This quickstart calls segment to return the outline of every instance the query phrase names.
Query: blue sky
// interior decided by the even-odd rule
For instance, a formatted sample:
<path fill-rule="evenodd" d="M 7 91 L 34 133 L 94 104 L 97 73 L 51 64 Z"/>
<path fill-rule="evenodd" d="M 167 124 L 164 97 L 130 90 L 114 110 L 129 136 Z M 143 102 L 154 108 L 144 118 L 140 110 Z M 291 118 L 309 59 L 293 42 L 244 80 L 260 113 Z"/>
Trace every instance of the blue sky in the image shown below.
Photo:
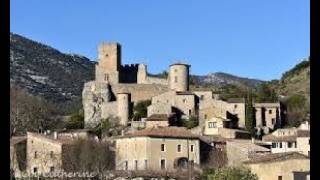
<path fill-rule="evenodd" d="M 292 67 L 310 54 L 310 2 L 305 0 L 156 0 L 80 0 L 76 1 L 66 0 L 45 1 L 41 0 L 10 0 L 11 4 L 10 15 L 10 31 L 49 45 L 63 52 L 81 54 L 93 60 L 97 59 L 97 45 L 103 41 L 118 41 L 122 46 L 122 63 L 148 63 L 148 70 L 153 74 L 167 69 L 170 64 L 180 60 L 191 64 L 191 73 L 201 75 L 213 72 L 226 72 L 241 76 L 266 80 L 280 78 L 282 73 Z"/>

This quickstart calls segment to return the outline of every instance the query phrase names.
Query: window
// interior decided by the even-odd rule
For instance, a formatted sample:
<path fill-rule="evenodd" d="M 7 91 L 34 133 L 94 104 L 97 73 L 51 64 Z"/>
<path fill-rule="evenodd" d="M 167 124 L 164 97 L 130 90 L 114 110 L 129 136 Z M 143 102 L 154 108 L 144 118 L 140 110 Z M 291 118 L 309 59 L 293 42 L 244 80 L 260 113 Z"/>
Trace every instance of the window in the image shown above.
<path fill-rule="evenodd" d="M 186 103 L 186 99 L 183 99 L 183 103 Z"/>
<path fill-rule="evenodd" d="M 148 166 L 148 161 L 146 160 L 145 159 L 144 164 L 145 170 L 147 170 Z"/>
<path fill-rule="evenodd" d="M 135 170 L 138 170 L 138 160 L 136 160 L 134 161 L 135 165 Z"/>
<path fill-rule="evenodd" d="M 125 161 L 125 170 L 128 170 L 128 161 Z"/>
<path fill-rule="evenodd" d="M 278 176 L 278 180 L 282 180 L 282 176 Z"/>
<path fill-rule="evenodd" d="M 272 143 L 272 148 L 276 148 L 276 143 Z"/>
<path fill-rule="evenodd" d="M 53 158 L 53 154 L 54 155 L 52 150 L 51 152 L 50 150 L 50 158 Z"/>
<path fill-rule="evenodd" d="M 191 145 L 190 147 L 190 151 L 193 152 L 194 152 L 194 145 Z"/>
<path fill-rule="evenodd" d="M 174 77 L 174 82 L 177 83 L 178 81 L 177 76 Z"/>
<path fill-rule="evenodd" d="M 279 145 L 280 148 L 282 148 L 282 142 L 280 142 Z"/>
<path fill-rule="evenodd" d="M 269 110 L 269 114 L 272 114 L 272 110 Z"/>
<path fill-rule="evenodd" d="M 37 157 L 37 151 L 35 151 L 34 154 L 34 159 L 38 158 Z"/>
<path fill-rule="evenodd" d="M 37 169 L 38 171 L 37 167 L 34 167 L 33 169 L 33 173 L 37 173 Z"/>
<path fill-rule="evenodd" d="M 52 165 L 50 168 L 50 172 L 54 172 L 54 167 Z"/>
<path fill-rule="evenodd" d="M 165 150 L 165 144 L 161 144 L 161 151 L 164 152 Z"/>
<path fill-rule="evenodd" d="M 177 72 L 177 69 L 174 69 L 174 72 Z"/>
<path fill-rule="evenodd" d="M 204 119 L 207 119 L 207 114 L 205 114 L 204 117 Z"/>
<path fill-rule="evenodd" d="M 275 118 L 272 118 L 272 124 L 275 124 Z"/>
<path fill-rule="evenodd" d="M 108 81 L 109 77 L 108 79 L 108 74 L 103 74 L 105 75 L 104 78 L 105 81 Z"/>
<path fill-rule="evenodd" d="M 160 165 L 162 170 L 164 170 L 166 166 L 165 163 L 165 159 L 161 159 Z"/>
<path fill-rule="evenodd" d="M 181 145 L 179 145 L 181 144 L 177 145 L 177 152 L 181 152 Z"/>
<path fill-rule="evenodd" d="M 191 114 L 191 109 L 189 109 L 189 117 Z"/>
<path fill-rule="evenodd" d="M 209 129 L 210 128 L 215 128 L 216 126 L 216 122 L 208 122 Z"/>
<path fill-rule="evenodd" d="M 297 148 L 297 144 L 298 143 L 294 142 L 294 147 Z"/>
<path fill-rule="evenodd" d="M 234 106 L 235 110 L 237 108 L 237 104 L 235 104 Z"/>
<path fill-rule="evenodd" d="M 288 148 L 292 148 L 293 147 L 293 143 L 292 142 L 288 142 Z"/>

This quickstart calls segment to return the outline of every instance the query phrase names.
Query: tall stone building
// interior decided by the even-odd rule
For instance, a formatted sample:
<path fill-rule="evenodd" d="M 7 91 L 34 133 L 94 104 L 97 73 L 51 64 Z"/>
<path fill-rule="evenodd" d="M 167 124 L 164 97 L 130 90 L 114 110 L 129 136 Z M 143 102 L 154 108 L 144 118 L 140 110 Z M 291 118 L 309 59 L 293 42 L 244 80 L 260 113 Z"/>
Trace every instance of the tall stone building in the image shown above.
<path fill-rule="evenodd" d="M 245 128 L 245 116 L 246 104 L 244 98 L 240 99 L 231 99 L 227 101 L 220 100 L 209 91 L 195 91 L 193 92 L 189 90 L 189 77 L 190 65 L 181 62 L 172 64 L 169 67 L 168 78 L 161 78 L 149 75 L 147 71 L 147 65 L 141 64 L 122 65 L 121 56 L 121 46 L 117 43 L 102 43 L 98 48 L 98 62 L 96 66 L 96 80 L 85 83 L 83 91 L 83 102 L 85 121 L 85 127 L 92 127 L 96 125 L 103 119 L 109 118 L 116 119 L 120 125 L 127 126 L 129 118 L 132 114 L 133 105 L 139 101 L 144 100 L 151 100 L 152 104 L 148 108 L 148 117 L 159 114 L 170 116 L 174 114 L 179 118 L 189 119 L 193 116 L 199 118 L 199 125 L 203 127 L 213 118 L 219 117 L 229 120 L 235 121 L 238 128 Z M 280 103 L 254 103 L 256 115 L 257 128 L 267 132 L 280 126 L 281 125 L 280 108 Z"/>

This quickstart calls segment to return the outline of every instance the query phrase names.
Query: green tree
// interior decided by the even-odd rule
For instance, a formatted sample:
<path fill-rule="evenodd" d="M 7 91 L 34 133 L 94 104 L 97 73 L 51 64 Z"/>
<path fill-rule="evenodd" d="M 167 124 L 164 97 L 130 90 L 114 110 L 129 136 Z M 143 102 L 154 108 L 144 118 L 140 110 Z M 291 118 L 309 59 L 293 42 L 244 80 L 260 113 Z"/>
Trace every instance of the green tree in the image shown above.
<path fill-rule="evenodd" d="M 147 108 L 150 104 L 151 106 L 151 101 L 149 100 L 143 100 L 145 101 L 141 101 L 137 102 L 138 103 L 134 106 L 133 111 L 134 109 L 133 120 L 139 120 L 144 117 L 147 117 Z"/>
<path fill-rule="evenodd" d="M 79 112 L 72 114 L 69 119 L 67 123 L 66 124 L 66 128 L 69 129 L 83 129 L 84 127 L 84 114 L 83 109 L 80 109 Z"/>
<path fill-rule="evenodd" d="M 247 180 L 258 180 L 258 179 L 257 175 L 252 173 L 249 169 L 242 167 L 225 167 L 227 168 L 223 168 L 215 170 L 207 171 L 208 172 L 204 177 L 204 179 L 211 180 L 242 180 L 240 179 Z"/>
<path fill-rule="evenodd" d="M 197 117 L 193 116 L 192 116 L 188 119 L 181 119 L 182 123 L 182 126 L 187 128 L 188 129 L 194 128 L 194 127 L 198 126 L 199 122 Z"/>
<path fill-rule="evenodd" d="M 258 88 L 257 93 L 256 100 L 255 98 L 256 102 L 276 102 L 278 100 L 276 92 L 272 89 L 270 87 L 267 83 L 262 83 Z"/>
<path fill-rule="evenodd" d="M 286 128 L 287 127 L 297 127 L 303 121 L 308 120 L 308 104 L 305 97 L 301 95 L 296 94 L 289 97 L 285 100 L 284 99 L 284 103 L 287 109 L 287 115 L 285 123 Z"/>
<path fill-rule="evenodd" d="M 249 91 L 246 102 L 246 110 L 245 114 L 246 114 L 245 118 L 245 122 L 246 130 L 250 132 L 253 137 L 255 134 L 254 116 L 254 110 L 252 102 L 252 95 L 251 91 Z"/>
<path fill-rule="evenodd" d="M 108 117 L 110 118 L 103 119 L 92 129 L 99 138 L 104 138 L 102 137 L 108 136 L 119 135 L 121 131 L 124 127 L 120 126 L 118 123 L 118 119 L 116 118 Z"/>

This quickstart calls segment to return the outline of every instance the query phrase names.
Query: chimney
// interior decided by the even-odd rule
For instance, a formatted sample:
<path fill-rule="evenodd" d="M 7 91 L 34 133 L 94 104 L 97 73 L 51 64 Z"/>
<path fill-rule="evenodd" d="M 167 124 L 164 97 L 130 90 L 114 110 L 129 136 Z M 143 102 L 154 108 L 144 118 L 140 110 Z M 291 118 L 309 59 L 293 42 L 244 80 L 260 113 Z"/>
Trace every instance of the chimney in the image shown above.
<path fill-rule="evenodd" d="M 54 139 L 57 139 L 58 137 L 58 135 L 56 131 L 55 131 L 53 135 L 54 135 Z"/>

